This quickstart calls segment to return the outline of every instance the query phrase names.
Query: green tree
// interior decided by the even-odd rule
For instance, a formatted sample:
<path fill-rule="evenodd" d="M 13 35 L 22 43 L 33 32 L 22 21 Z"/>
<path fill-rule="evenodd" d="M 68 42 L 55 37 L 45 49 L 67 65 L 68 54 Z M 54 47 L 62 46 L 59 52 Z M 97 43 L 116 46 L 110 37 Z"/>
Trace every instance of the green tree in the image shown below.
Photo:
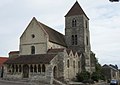
<path fill-rule="evenodd" d="M 103 74 L 102 73 L 102 68 L 101 63 L 100 65 L 97 58 L 95 58 L 95 72 L 92 73 L 91 78 L 92 80 L 97 81 L 101 80 L 105 80 L 105 78 Z"/>
<path fill-rule="evenodd" d="M 76 79 L 77 77 L 77 81 L 82 82 L 86 80 L 89 80 L 90 78 L 90 73 L 86 71 L 82 71 L 82 72 L 77 74 Z"/>

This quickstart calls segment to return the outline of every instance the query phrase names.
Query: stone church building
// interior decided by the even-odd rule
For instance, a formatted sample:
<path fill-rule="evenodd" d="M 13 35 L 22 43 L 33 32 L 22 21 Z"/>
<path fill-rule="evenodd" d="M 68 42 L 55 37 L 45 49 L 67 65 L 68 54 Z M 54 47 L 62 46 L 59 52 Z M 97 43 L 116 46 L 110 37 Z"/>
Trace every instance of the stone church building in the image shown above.
<path fill-rule="evenodd" d="M 70 81 L 74 79 L 75 79 L 76 74 L 84 70 L 91 72 L 94 70 L 94 65 L 91 64 L 91 58 L 90 56 L 92 52 L 91 50 L 90 41 L 89 23 L 89 19 L 77 1 L 75 3 L 65 16 L 65 35 L 64 35 L 44 24 L 39 21 L 34 17 L 33 18 L 21 36 L 20 39 L 19 51 L 11 51 L 9 54 L 9 58 L 4 64 L 4 78 L 11 79 L 25 79 L 23 78 L 30 80 L 37 80 L 41 82 L 52 84 L 54 80 Z"/>

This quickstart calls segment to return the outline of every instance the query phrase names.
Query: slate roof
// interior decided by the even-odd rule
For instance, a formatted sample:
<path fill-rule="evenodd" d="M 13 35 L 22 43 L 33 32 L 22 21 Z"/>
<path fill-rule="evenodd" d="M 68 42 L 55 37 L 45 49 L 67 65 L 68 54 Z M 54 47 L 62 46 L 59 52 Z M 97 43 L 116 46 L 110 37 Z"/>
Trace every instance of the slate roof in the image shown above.
<path fill-rule="evenodd" d="M 22 55 L 16 58 L 11 58 L 7 60 L 4 64 L 49 64 L 52 59 L 57 55 L 55 54 L 40 54 L 36 55 Z"/>
<path fill-rule="evenodd" d="M 48 34 L 49 36 L 49 41 L 50 41 L 57 44 L 64 46 L 67 46 L 65 42 L 65 36 L 62 34 L 49 27 L 48 26 L 43 24 L 44 23 L 39 22 L 39 23 Z"/>
<path fill-rule="evenodd" d="M 64 48 L 59 48 L 55 49 L 49 49 L 47 53 L 53 54 L 51 53 L 57 54 L 59 52 L 63 52 L 64 50 Z"/>
<path fill-rule="evenodd" d="M 89 19 L 79 4 L 77 0 L 76 2 L 68 12 L 65 16 L 66 17 L 77 15 L 82 15 L 83 14 Z"/>

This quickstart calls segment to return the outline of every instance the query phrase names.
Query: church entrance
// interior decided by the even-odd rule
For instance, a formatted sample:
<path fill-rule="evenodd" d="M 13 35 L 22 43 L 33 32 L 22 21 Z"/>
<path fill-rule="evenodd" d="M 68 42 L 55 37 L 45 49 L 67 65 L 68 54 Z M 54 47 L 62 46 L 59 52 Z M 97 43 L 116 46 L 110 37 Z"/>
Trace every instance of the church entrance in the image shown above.
<path fill-rule="evenodd" d="M 57 69 L 56 65 L 53 69 L 53 77 L 56 78 L 57 78 Z"/>
<path fill-rule="evenodd" d="M 23 65 L 23 78 L 29 78 L 29 67 L 26 63 L 26 65 Z"/>

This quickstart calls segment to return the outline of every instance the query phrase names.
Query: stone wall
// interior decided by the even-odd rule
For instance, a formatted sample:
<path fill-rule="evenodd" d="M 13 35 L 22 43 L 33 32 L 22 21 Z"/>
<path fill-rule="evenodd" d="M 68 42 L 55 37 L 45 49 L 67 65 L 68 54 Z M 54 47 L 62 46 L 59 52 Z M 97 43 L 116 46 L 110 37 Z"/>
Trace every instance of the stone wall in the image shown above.
<path fill-rule="evenodd" d="M 43 54 L 47 52 L 47 39 L 48 41 L 47 36 L 40 26 L 39 26 L 37 21 L 33 18 L 33 19 L 30 23 L 26 29 L 23 33 L 21 37 L 20 38 L 20 55 L 30 55 L 31 53 L 31 46 L 35 46 L 35 50 L 36 48 L 35 53 L 36 54 Z"/>

